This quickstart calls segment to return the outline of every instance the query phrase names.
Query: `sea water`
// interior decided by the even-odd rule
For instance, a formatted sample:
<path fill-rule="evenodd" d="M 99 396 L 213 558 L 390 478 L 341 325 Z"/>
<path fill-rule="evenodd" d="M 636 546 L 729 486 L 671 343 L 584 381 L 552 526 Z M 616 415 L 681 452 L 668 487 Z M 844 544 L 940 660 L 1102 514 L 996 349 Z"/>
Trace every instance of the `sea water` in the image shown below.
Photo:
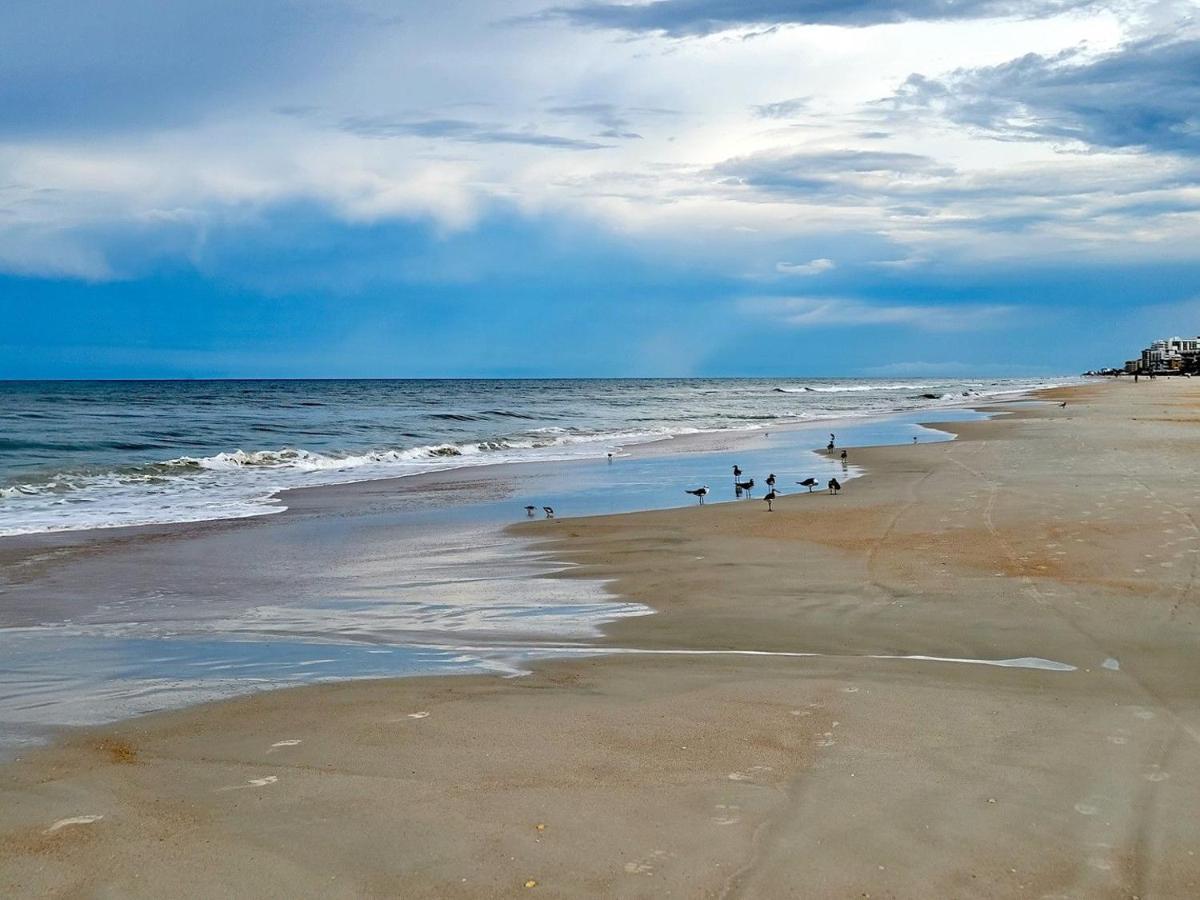
<path fill-rule="evenodd" d="M 826 379 L 619 379 L 611 380 L 396 380 L 0 382 L 0 535 L 244 517 L 282 510 L 274 494 L 283 488 L 375 479 L 493 463 L 601 458 L 639 443 L 701 432 L 769 430 L 780 425 L 938 408 L 1063 382 L 1068 379 L 878 380 Z"/>

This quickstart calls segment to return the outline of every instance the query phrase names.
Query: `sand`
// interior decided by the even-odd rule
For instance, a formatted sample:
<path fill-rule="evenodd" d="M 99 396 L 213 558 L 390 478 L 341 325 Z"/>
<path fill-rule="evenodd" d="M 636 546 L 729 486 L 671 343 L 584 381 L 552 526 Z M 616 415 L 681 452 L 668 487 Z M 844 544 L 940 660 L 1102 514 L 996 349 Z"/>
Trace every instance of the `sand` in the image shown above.
<path fill-rule="evenodd" d="M 0 769 L 0 892 L 7 896 L 454 896 L 1193 897 L 1200 894 L 1200 727 L 1197 570 L 1200 566 L 1200 381 L 1109 382 L 1055 392 L 1070 404 L 1021 408 L 993 421 L 945 426 L 961 436 L 953 443 L 851 451 L 851 461 L 869 470 L 840 495 L 789 493 L 769 514 L 761 501 L 522 525 L 585 576 L 611 578 L 614 594 L 655 607 L 657 615 L 617 621 L 603 638 L 613 655 L 540 665 L 525 678 L 455 677 L 345 683 L 266 693 L 83 731 Z M 970 661 L 1033 660 L 1031 669 Z"/>

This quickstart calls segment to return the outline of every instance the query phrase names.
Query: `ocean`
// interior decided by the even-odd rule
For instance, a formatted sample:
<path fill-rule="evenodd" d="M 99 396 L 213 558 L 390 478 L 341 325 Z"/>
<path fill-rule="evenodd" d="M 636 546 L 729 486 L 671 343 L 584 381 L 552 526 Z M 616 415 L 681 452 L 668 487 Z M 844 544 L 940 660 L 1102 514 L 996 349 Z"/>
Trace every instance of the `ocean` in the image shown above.
<path fill-rule="evenodd" d="M 279 512 L 285 507 L 272 496 L 280 489 L 368 480 L 487 464 L 601 458 L 637 444 L 704 432 L 767 430 L 781 425 L 857 418 L 959 405 L 972 399 L 1011 394 L 1074 379 L 720 379 L 384 380 L 0 382 L 0 535 L 236 518 Z"/>

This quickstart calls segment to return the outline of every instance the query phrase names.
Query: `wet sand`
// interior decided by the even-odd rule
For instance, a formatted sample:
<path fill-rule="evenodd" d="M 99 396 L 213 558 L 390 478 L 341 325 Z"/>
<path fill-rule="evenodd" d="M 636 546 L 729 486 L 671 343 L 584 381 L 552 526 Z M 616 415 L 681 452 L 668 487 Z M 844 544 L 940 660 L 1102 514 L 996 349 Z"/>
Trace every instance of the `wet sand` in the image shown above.
<path fill-rule="evenodd" d="M 898 897 L 956 896 L 1191 897 L 1200 892 L 1200 703 L 1196 572 L 1200 566 L 1200 382 L 1160 380 L 1153 383 L 1105 383 L 1053 392 L 1071 405 L 1019 409 L 999 421 L 951 424 L 956 443 L 850 451 L 869 472 L 837 497 L 789 493 L 769 515 L 762 501 L 521 525 L 585 577 L 611 577 L 613 593 L 657 609 L 658 615 L 616 621 L 603 640 L 610 648 L 655 651 L 541 664 L 525 678 L 452 677 L 346 683 L 267 693 L 84 731 L 0 769 L 0 891 L 10 896 L 487 896 L 530 895 Z M 1019 668 L 882 656 L 1051 661 L 1074 669 Z"/>

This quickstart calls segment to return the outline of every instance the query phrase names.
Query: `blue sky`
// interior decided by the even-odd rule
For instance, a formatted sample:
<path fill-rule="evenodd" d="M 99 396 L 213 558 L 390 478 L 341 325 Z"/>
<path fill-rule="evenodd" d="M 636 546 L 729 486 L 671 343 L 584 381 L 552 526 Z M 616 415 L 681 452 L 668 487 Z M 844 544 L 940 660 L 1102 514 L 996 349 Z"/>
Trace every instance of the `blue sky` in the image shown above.
<path fill-rule="evenodd" d="M 454 5 L 353 0 L 119 0 L 94 13 L 66 0 L 15 0 L 0 8 L 0 373 L 0 377 L 153 377 L 1053 374 L 1119 362 L 1155 336 L 1200 332 L 1200 33 L 1195 2 L 1090 2 L 1086 0 L 658 0 L 642 3 L 465 0 Z"/>

